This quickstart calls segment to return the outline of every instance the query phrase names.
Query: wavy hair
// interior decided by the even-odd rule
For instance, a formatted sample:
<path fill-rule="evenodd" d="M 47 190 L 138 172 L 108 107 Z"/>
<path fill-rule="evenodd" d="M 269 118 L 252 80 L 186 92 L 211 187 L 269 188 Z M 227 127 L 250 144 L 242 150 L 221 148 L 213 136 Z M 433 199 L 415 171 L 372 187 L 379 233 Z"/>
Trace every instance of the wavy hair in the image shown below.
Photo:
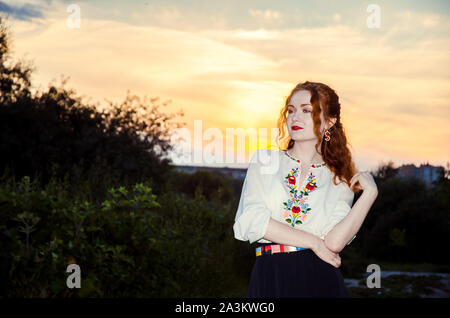
<path fill-rule="evenodd" d="M 337 185 L 337 179 L 350 185 L 350 180 L 356 171 L 345 133 L 340 118 L 340 108 L 339 98 L 335 91 L 325 84 L 307 81 L 297 85 L 291 92 L 286 99 L 284 107 L 281 110 L 277 125 L 280 133 L 278 140 L 281 150 L 287 150 L 292 148 L 295 141 L 290 138 L 286 126 L 286 119 L 288 112 L 289 101 L 294 93 L 301 90 L 306 90 L 310 92 L 311 96 L 310 102 L 313 107 L 312 114 L 314 125 L 314 134 L 317 136 L 318 140 L 315 146 L 317 152 L 322 155 L 323 160 L 334 174 L 333 182 Z M 322 111 L 326 122 L 332 118 L 336 118 L 336 123 L 329 129 L 331 140 L 325 141 L 320 131 L 321 122 L 320 115 Z M 352 190 L 357 193 L 360 189 L 356 185 Z"/>

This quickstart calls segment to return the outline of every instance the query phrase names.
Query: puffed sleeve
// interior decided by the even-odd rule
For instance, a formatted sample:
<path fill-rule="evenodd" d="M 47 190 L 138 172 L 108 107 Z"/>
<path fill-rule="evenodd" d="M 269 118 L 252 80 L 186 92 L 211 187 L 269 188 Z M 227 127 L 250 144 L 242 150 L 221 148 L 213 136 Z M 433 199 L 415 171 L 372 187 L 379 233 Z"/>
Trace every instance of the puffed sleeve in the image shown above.
<path fill-rule="evenodd" d="M 337 202 L 324 228 L 323 227 L 321 238 L 324 238 L 332 228 L 336 225 L 347 216 L 351 209 L 352 204 L 354 199 L 354 195 L 353 191 L 349 188 L 347 184 L 343 183 L 339 185 L 338 197 Z M 349 245 L 353 241 L 356 235 L 346 244 Z"/>
<path fill-rule="evenodd" d="M 269 210 L 265 201 L 267 197 L 263 183 L 263 175 L 260 170 L 260 165 L 257 161 L 257 151 L 251 158 L 245 179 L 243 185 L 240 200 L 236 214 L 233 228 L 235 238 L 239 240 L 246 241 L 252 243 L 262 239 L 266 232 L 272 212 Z"/>

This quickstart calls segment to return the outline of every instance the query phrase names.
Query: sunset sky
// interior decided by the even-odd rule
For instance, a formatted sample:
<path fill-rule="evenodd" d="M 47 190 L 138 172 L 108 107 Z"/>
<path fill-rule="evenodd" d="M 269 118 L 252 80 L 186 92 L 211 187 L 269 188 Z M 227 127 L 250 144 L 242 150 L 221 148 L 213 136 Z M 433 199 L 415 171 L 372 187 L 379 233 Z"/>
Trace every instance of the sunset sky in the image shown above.
<path fill-rule="evenodd" d="M 104 99 L 119 102 L 124 100 L 127 90 L 141 97 L 160 97 L 161 101 L 172 100 L 165 110 L 173 112 L 183 109 L 185 116 L 180 119 L 193 134 L 194 120 L 202 120 L 202 129 L 217 128 L 225 136 L 225 128 L 275 128 L 278 115 L 285 98 L 296 84 L 307 80 L 325 83 L 336 90 L 340 98 L 342 121 L 347 133 L 358 169 L 374 169 L 382 162 L 393 161 L 396 166 L 407 163 L 445 165 L 450 158 L 450 1 L 266 1 L 260 0 L 196 1 L 192 0 L 136 1 L 44 1 L 30 0 L 26 1 L 0 1 L 0 10 L 11 30 L 13 57 L 32 61 L 36 69 L 32 75 L 33 86 L 45 89 L 52 80 L 59 81 L 62 75 L 71 77 L 66 85 L 88 100 L 105 105 Z M 369 28 L 366 21 L 372 13 L 366 10 L 371 3 L 380 7 L 380 28 Z M 67 20 L 73 14 L 66 9 L 74 2 L 80 9 L 80 28 L 68 27 Z M 251 143 L 247 159 L 257 146 Z M 235 163 L 225 166 L 242 167 L 247 165 Z"/>

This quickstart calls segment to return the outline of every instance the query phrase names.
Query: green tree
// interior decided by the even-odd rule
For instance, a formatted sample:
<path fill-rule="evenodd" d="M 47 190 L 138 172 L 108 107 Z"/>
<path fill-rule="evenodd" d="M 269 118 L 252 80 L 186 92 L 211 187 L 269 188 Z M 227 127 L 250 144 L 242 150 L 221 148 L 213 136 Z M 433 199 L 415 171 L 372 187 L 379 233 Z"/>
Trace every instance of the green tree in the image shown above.
<path fill-rule="evenodd" d="M 107 190 L 104 186 L 111 181 L 117 184 L 132 184 L 152 178 L 155 192 L 159 193 L 159 185 L 164 182 L 171 167 L 168 154 L 172 147 L 170 138 L 173 130 L 185 124 L 173 121 L 184 113 L 180 110 L 177 114 L 170 114 L 160 109 L 170 102 L 158 103 L 159 97 L 141 100 L 138 96 L 131 95 L 129 89 L 124 101 L 118 104 L 111 102 L 100 112 L 98 106 L 84 103 L 74 90 L 66 87 L 67 79 L 62 79 L 61 86 L 49 85 L 49 89 L 29 94 L 31 68 L 21 63 L 11 63 L 8 34 L 5 26 L 1 23 L 0 34 L 0 100 L 0 154 L 0 174 L 7 173 L 19 177 L 36 175 L 43 184 L 47 183 L 54 172 L 61 176 L 68 175 L 74 187 L 88 181 L 93 191 L 89 193 L 98 198 L 104 197 Z"/>

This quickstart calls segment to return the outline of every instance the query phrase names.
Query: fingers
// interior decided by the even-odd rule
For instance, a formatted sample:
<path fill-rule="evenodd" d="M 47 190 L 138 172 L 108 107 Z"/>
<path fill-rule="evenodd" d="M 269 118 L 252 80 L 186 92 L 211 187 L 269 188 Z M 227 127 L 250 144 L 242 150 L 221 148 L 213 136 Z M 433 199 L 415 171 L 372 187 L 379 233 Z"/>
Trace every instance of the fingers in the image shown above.
<path fill-rule="evenodd" d="M 336 264 L 336 267 L 340 267 L 341 263 L 341 259 L 339 255 L 338 254 L 335 260 Z"/>
<path fill-rule="evenodd" d="M 316 255 L 324 261 L 337 268 L 340 267 L 341 263 L 341 259 L 338 253 L 336 253 L 330 250 L 324 245 L 323 246 L 319 246 L 321 247 L 315 251 Z"/>
<path fill-rule="evenodd" d="M 350 189 L 354 190 L 353 189 L 356 183 L 359 182 L 360 178 L 363 176 L 368 178 L 372 177 L 371 173 L 368 171 L 360 171 L 362 172 L 358 172 L 351 178 L 350 183 Z M 360 183 L 361 185 L 361 182 Z"/>
<path fill-rule="evenodd" d="M 333 266 L 337 268 L 341 265 L 341 260 L 339 256 L 337 255 L 335 256 L 334 256 L 330 259 L 329 263 Z"/>
<path fill-rule="evenodd" d="M 341 265 L 341 260 L 337 260 L 339 261 L 336 261 L 334 266 L 337 268 L 339 268 Z"/>
<path fill-rule="evenodd" d="M 331 252 L 331 255 L 329 259 L 329 263 L 333 266 L 337 268 L 340 267 L 341 263 L 341 259 L 338 253 Z"/>
<path fill-rule="evenodd" d="M 357 180 L 355 178 L 355 180 L 351 182 L 350 187 L 350 189 L 354 190 L 353 189 L 353 188 Z"/>
<path fill-rule="evenodd" d="M 353 188 L 355 184 L 358 180 L 359 178 L 359 174 L 360 174 L 359 172 L 357 173 L 351 178 L 350 183 L 350 189 L 354 189 Z"/>

